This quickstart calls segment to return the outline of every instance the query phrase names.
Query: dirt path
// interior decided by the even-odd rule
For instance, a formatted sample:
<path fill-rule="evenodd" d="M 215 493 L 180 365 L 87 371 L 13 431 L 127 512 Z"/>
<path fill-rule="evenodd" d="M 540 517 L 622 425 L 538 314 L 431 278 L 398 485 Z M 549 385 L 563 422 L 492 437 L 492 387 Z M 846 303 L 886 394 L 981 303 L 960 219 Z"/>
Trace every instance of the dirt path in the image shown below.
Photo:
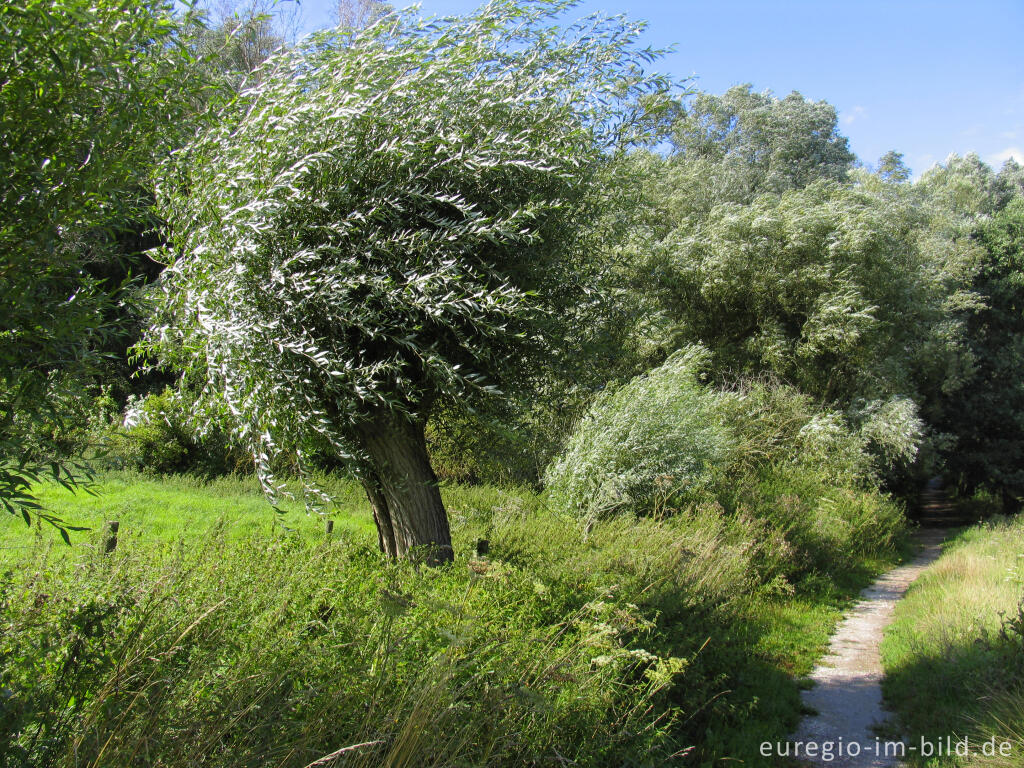
<path fill-rule="evenodd" d="M 885 740 L 893 737 L 878 737 L 874 729 L 888 720 L 889 714 L 883 707 L 880 684 L 882 677 L 879 648 L 884 630 L 891 621 L 895 605 L 923 569 L 938 557 L 941 543 L 948 531 L 938 528 L 927 528 L 920 531 L 917 537 L 922 549 L 912 561 L 885 574 L 861 593 L 861 600 L 840 624 L 832 638 L 828 652 L 810 676 L 815 685 L 803 694 L 804 705 L 818 713 L 804 718 L 799 730 L 792 738 L 790 756 L 797 756 L 805 765 L 852 766 L 871 768 L 899 765 L 900 761 L 885 754 Z M 821 754 L 827 743 L 831 743 L 831 761 Z M 807 752 L 807 744 L 816 744 L 816 754 Z M 799 754 L 793 755 L 798 743 L 804 745 Z M 840 739 L 844 752 L 840 755 Z"/>

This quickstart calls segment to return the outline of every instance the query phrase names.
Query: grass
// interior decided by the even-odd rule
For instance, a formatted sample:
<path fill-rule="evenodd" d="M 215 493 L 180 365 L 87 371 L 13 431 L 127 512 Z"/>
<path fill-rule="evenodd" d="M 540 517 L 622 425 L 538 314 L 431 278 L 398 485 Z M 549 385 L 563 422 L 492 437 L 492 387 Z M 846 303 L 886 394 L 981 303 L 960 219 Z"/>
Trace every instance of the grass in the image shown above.
<path fill-rule="evenodd" d="M 799 682 L 823 651 L 835 623 L 858 590 L 899 555 L 892 551 L 846 559 L 841 570 L 798 570 L 788 579 L 778 569 L 779 538 L 760 522 L 707 507 L 665 519 L 622 517 L 585 527 L 549 511 L 540 496 L 526 490 L 445 486 L 458 557 L 452 566 L 424 570 L 380 558 L 368 510 L 354 483 L 334 479 L 336 534 L 327 540 L 320 519 L 292 507 L 276 515 L 248 479 L 225 479 L 206 484 L 184 477 L 162 479 L 120 474 L 101 477 L 98 498 L 45 487 L 42 496 L 66 521 L 98 527 L 106 519 L 119 519 L 124 533 L 113 557 L 98 551 L 99 531 L 79 534 L 73 547 L 11 519 L 4 539 L 8 572 L 0 604 L 0 741 L 0 766 L 305 766 L 343 747 L 365 745 L 338 755 L 331 765 L 715 765 L 725 760 L 768 766 L 756 749 L 762 741 L 783 739 L 800 716 Z M 483 560 L 469 555 L 477 538 L 491 539 L 491 555 Z"/>
<path fill-rule="evenodd" d="M 926 759 L 914 754 L 912 765 L 993 767 L 1024 764 L 1024 616 L 1020 611 L 1024 593 L 1024 519 L 999 518 L 964 530 L 947 543 L 941 557 L 920 576 L 896 608 L 895 619 L 887 632 L 881 650 L 886 673 L 885 694 L 914 745 L 951 737 L 954 743 L 965 738 L 979 748 L 991 736 L 1014 743 L 1010 760 L 984 755 L 931 757 Z"/>
<path fill-rule="evenodd" d="M 151 542 L 200 541 L 214 530 L 231 540 L 260 535 L 273 537 L 292 530 L 311 537 L 324 536 L 324 517 L 335 519 L 335 529 L 369 537 L 375 536 L 373 523 L 364 500 L 343 482 L 334 483 L 340 504 L 326 510 L 323 516 L 305 512 L 301 502 L 284 502 L 281 512 L 275 513 L 253 479 L 246 477 L 228 477 L 206 482 L 187 476 L 156 478 L 129 472 L 113 472 L 100 477 L 91 494 L 84 491 L 72 492 L 52 482 L 36 488 L 40 502 L 67 524 L 88 529 L 70 533 L 73 542 L 80 545 L 92 545 L 102 537 L 108 520 L 119 521 L 119 539 Z M 5 516 L 0 522 L 0 563 L 16 561 L 20 555 L 53 539 L 53 531 L 46 524 L 30 528 L 19 518 Z M 53 556 L 62 554 L 60 548 L 54 548 Z"/>
<path fill-rule="evenodd" d="M 357 482 L 345 478 L 327 477 L 320 480 L 336 502 L 319 513 L 306 512 L 297 484 L 290 484 L 297 500 L 283 500 L 276 513 L 252 476 L 229 476 L 207 481 L 186 475 L 157 477 L 124 471 L 101 474 L 91 494 L 81 490 L 72 492 L 52 482 L 36 488 L 40 502 L 68 524 L 89 529 L 71 534 L 74 543 L 91 544 L 101 535 L 107 520 L 120 521 L 120 538 L 168 542 L 201 540 L 214 530 L 231 539 L 242 539 L 256 535 L 277 536 L 291 531 L 314 540 L 324 534 L 324 520 L 333 519 L 335 532 L 346 532 L 369 542 L 376 542 L 376 533 L 368 503 Z M 501 504 L 513 496 L 499 489 L 485 486 L 446 486 L 441 491 L 455 523 L 468 512 Z M 50 528 L 28 528 L 20 518 L 0 517 L 0 563 L 53 538 Z M 517 488 L 513 497 L 520 503 L 539 504 L 536 494 Z"/>

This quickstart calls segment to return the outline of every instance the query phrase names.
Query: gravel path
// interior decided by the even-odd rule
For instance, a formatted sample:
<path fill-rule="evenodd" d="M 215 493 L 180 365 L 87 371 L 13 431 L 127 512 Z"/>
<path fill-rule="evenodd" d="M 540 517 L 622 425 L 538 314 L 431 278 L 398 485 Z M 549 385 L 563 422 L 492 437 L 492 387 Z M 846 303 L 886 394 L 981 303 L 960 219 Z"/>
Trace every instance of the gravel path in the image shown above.
<path fill-rule="evenodd" d="M 923 569 L 937 558 L 947 531 L 934 528 L 920 530 L 916 538 L 922 547 L 914 560 L 885 574 L 861 593 L 861 600 L 840 624 L 832 638 L 828 652 L 809 677 L 816 685 L 803 693 L 803 704 L 818 714 L 805 717 L 797 733 L 792 736 L 790 755 L 798 758 L 806 765 L 825 765 L 835 767 L 880 768 L 899 765 L 900 761 L 886 752 L 885 743 L 889 736 L 877 736 L 875 730 L 889 719 L 889 714 L 883 707 L 880 684 L 883 674 L 880 661 L 879 646 L 885 629 L 891 621 L 895 605 Z M 827 748 L 832 759 L 822 755 Z"/>

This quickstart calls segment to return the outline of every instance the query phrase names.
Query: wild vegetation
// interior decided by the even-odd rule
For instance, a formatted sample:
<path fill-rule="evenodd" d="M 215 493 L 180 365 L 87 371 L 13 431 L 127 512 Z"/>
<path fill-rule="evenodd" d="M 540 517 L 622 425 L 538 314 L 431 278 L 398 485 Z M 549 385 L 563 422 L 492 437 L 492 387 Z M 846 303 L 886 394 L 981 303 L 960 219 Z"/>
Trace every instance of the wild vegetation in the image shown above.
<path fill-rule="evenodd" d="M 926 761 L 916 754 L 914 765 L 986 767 L 1019 765 L 1024 742 L 1024 600 L 1022 596 L 1024 539 L 1024 525 L 1019 518 L 997 518 L 966 530 L 946 545 L 943 556 L 915 582 L 906 600 L 897 605 L 896 620 L 887 633 L 882 651 L 887 674 L 886 697 L 893 703 L 914 744 L 924 740 L 935 744 L 951 735 L 953 744 L 965 744 L 967 755 L 936 756 Z M 994 739 L 995 747 L 986 751 L 985 745 Z"/>
<path fill-rule="evenodd" d="M 807 570 L 811 557 L 767 521 L 725 516 L 716 505 L 658 519 L 619 516 L 585 527 L 570 524 L 530 490 L 444 485 L 441 496 L 452 514 L 456 561 L 446 568 L 424 568 L 379 557 L 368 505 L 356 481 L 321 480 L 338 501 L 332 535 L 297 505 L 270 517 L 255 479 L 150 478 L 124 473 L 100 476 L 95 498 L 47 485 L 40 497 L 54 511 L 95 530 L 70 553 L 43 530 L 24 529 L 0 555 L 8 568 L 0 617 L 0 684 L 7 693 L 1 721 L 4 766 L 133 765 L 305 766 L 346 746 L 360 745 L 336 765 L 545 765 L 562 758 L 584 765 L 686 765 L 731 755 L 756 761 L 762 735 L 783 739 L 799 710 L 797 676 L 808 672 L 846 600 L 882 562 L 849 553 L 851 567 Z M 103 520 L 113 514 L 121 521 L 117 549 L 105 555 Z M 491 543 L 487 556 L 471 554 L 482 537 Z"/>
<path fill-rule="evenodd" d="M 372 2 L 341 3 L 336 26 L 297 43 L 256 7 L 215 17 L 156 0 L 36 0 L 0 6 L 0 114 L 4 203 L 0 224 L 0 501 L 7 512 L 0 564 L 0 766 L 709 765 L 724 758 L 766 765 L 756 746 L 786 737 L 800 715 L 798 689 L 846 602 L 877 570 L 900 559 L 915 491 L 934 474 L 1010 513 L 1022 498 L 1021 316 L 1024 168 L 953 156 L 914 179 L 896 151 L 867 166 L 852 155 L 830 104 L 736 87 L 718 96 L 652 72 L 660 53 L 639 46 L 643 26 L 605 17 L 576 21 L 564 0 L 496 1 L 463 18 L 428 20 Z M 910 612 L 889 638 L 894 700 L 939 632 L 909 641 Z M 1020 665 L 1014 613 L 997 623 L 987 611 L 978 658 Z M 970 546 L 1016 547 L 1016 522 L 966 535 Z M 907 727 L 926 733 L 955 713 L 922 711 Z M 1009 686 L 999 696 L 1002 722 L 1024 723 Z M 112 553 L 102 531 L 115 518 L 123 525 Z"/>

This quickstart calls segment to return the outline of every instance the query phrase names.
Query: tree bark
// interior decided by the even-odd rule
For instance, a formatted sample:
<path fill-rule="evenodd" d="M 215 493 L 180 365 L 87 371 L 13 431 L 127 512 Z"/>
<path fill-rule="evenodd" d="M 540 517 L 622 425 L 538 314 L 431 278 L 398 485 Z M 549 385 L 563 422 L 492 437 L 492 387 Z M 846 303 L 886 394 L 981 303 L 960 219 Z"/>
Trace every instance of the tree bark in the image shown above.
<path fill-rule="evenodd" d="M 360 441 L 371 462 L 371 468 L 364 474 L 363 485 L 373 510 L 381 550 L 392 557 L 407 557 L 415 549 L 429 564 L 439 564 L 454 559 L 448 517 L 440 496 L 437 480 L 429 461 L 422 420 L 411 420 L 390 411 L 376 413 L 357 428 Z"/>
<path fill-rule="evenodd" d="M 377 529 L 379 546 L 382 552 L 393 558 L 398 556 L 392 522 L 388 505 L 384 497 L 380 481 L 375 472 L 369 472 L 363 482 L 363 486 L 369 500 Z"/>

